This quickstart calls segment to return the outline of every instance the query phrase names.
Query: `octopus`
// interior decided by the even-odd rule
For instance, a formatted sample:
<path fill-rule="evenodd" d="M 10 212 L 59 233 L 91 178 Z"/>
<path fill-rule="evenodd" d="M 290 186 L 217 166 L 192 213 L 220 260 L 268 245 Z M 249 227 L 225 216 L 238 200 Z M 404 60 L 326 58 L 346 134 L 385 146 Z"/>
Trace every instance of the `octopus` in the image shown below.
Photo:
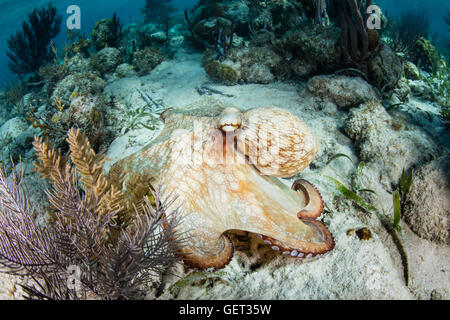
<path fill-rule="evenodd" d="M 260 107 L 244 111 L 216 102 L 203 107 L 192 107 L 184 110 L 170 109 L 160 115 L 165 125 L 160 134 L 141 150 L 121 160 L 126 171 L 148 175 L 152 186 L 161 190 L 161 197 L 173 197 L 173 205 L 182 217 L 176 231 L 185 235 L 184 245 L 178 249 L 185 265 L 199 269 L 222 268 L 230 262 L 234 253 L 234 246 L 226 231 L 240 230 L 255 233 L 274 250 L 287 257 L 310 260 L 321 256 L 332 250 L 335 244 L 331 234 L 323 223 L 317 220 L 324 210 L 324 203 L 318 190 L 310 183 L 303 179 L 296 180 L 290 188 L 279 178 L 291 178 L 307 167 L 317 153 L 318 143 L 312 133 L 300 119 L 285 109 L 273 107 Z"/>

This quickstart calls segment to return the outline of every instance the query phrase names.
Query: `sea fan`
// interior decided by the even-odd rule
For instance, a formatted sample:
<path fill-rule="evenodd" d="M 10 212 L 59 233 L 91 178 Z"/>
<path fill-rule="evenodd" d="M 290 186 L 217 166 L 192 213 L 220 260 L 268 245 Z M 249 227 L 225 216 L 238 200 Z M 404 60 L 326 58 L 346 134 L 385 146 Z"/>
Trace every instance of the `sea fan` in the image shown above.
<path fill-rule="evenodd" d="M 22 30 L 11 36 L 7 41 L 9 50 L 6 54 L 10 60 L 9 65 L 10 69 L 15 73 L 21 75 L 31 72 L 35 72 L 53 58 L 53 53 L 49 51 L 49 45 L 51 40 L 57 36 L 61 29 L 62 16 L 57 14 L 57 9 L 50 3 L 47 8 L 35 9 L 28 17 L 28 21 L 22 21 Z"/>
<path fill-rule="evenodd" d="M 127 197 L 118 188 L 123 181 L 123 174 L 116 172 L 106 176 L 103 171 L 103 155 L 96 155 L 86 138 L 78 131 L 70 130 L 69 135 L 71 158 L 76 167 L 72 167 L 68 162 L 68 158 L 58 154 L 45 142 L 36 138 L 34 145 L 40 162 L 36 164 L 37 170 L 42 176 L 50 180 L 52 187 L 47 193 L 50 205 L 50 221 L 43 227 L 32 218 L 32 208 L 22 180 L 23 174 L 22 166 L 16 166 L 8 177 L 4 166 L 0 171 L 0 262 L 5 272 L 32 277 L 35 282 L 35 286 L 23 286 L 30 299 L 133 299 L 142 297 L 158 275 L 165 271 L 170 264 L 178 260 L 177 250 L 182 244 L 181 238 L 173 229 L 179 222 L 177 211 L 171 208 L 172 201 L 159 199 L 160 192 L 150 189 L 152 201 L 146 195 L 130 208 L 127 204 Z"/>

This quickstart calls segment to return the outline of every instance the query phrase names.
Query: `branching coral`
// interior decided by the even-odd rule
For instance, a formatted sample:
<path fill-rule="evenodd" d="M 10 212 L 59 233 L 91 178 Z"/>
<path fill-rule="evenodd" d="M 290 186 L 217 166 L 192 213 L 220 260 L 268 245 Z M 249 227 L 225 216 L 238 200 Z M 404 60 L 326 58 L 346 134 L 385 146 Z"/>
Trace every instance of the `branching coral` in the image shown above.
<path fill-rule="evenodd" d="M 53 5 L 49 4 L 48 8 L 35 9 L 28 17 L 28 21 L 22 21 L 22 30 L 11 36 L 7 41 L 9 50 L 7 53 L 8 58 L 10 59 L 9 64 L 10 69 L 15 73 L 20 75 L 35 72 L 53 58 L 53 54 L 49 49 L 50 40 L 57 36 L 61 28 L 62 16 L 57 14 L 57 10 Z"/>
<path fill-rule="evenodd" d="M 371 55 L 378 46 L 378 42 L 379 40 L 377 31 L 369 29 L 366 24 L 366 18 L 365 14 L 366 10 L 371 4 L 370 0 L 363 1 L 347 0 L 340 3 L 340 19 L 342 35 L 341 37 L 342 43 L 342 53 L 345 64 L 350 67 L 354 67 L 359 69 L 367 74 L 368 61 L 370 60 Z"/>
<path fill-rule="evenodd" d="M 91 148 L 89 142 L 79 131 L 71 130 L 67 139 L 70 145 L 70 158 L 75 166 L 69 165 L 68 156 L 61 156 L 45 142 L 36 138 L 34 145 L 39 161 L 36 165 L 37 171 L 51 182 L 52 188 L 47 192 L 51 219 L 44 227 L 32 218 L 33 211 L 22 181 L 23 171 L 15 169 L 8 179 L 6 169 L 0 170 L 0 262 L 5 272 L 32 277 L 35 282 L 35 286 L 23 286 L 29 298 L 36 299 L 125 299 L 142 297 L 148 287 L 169 264 L 177 259 L 175 246 L 179 244 L 179 238 L 172 229 L 177 222 L 176 212 L 168 213 L 170 202 L 159 199 L 157 192 L 150 189 L 147 181 L 132 176 L 129 181 L 135 181 L 136 189 L 127 196 L 121 192 L 124 175 L 116 166 L 107 176 L 103 171 L 104 157 L 95 153 Z M 72 285 L 68 285 L 70 279 L 76 280 Z M 74 270 L 78 270 L 74 275 L 70 272 Z"/>

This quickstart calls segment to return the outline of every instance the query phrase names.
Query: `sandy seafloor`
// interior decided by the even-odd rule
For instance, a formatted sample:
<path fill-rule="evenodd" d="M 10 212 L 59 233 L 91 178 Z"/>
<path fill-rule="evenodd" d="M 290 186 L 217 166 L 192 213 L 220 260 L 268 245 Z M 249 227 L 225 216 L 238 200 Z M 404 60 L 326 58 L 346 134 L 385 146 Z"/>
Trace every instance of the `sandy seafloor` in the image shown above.
<path fill-rule="evenodd" d="M 183 285 L 174 287 L 174 283 L 192 271 L 186 267 L 177 263 L 170 271 L 176 275 L 163 275 L 161 286 L 148 292 L 147 299 L 367 299 L 450 299 L 450 249 L 448 245 L 439 245 L 419 237 L 402 221 L 401 226 L 406 236 L 406 247 L 409 265 L 409 285 L 405 284 L 401 256 L 391 237 L 376 216 L 363 211 L 344 198 L 336 196 L 337 192 L 326 177 L 330 175 L 350 187 L 360 156 L 359 149 L 343 131 L 344 119 L 349 114 L 331 102 L 316 99 L 308 91 L 304 82 L 277 82 L 263 85 L 255 84 L 228 86 L 212 83 L 201 66 L 201 55 L 180 50 L 172 60 L 164 61 L 147 76 L 117 79 L 109 83 L 104 90 L 105 95 L 112 94 L 120 101 L 141 105 L 145 102 L 135 88 L 149 93 L 167 107 L 182 108 L 204 99 L 216 99 L 228 105 L 233 105 L 243 109 L 267 106 L 274 106 L 287 109 L 307 124 L 319 141 L 319 151 L 312 165 L 294 178 L 302 177 L 314 183 L 321 193 L 329 210 L 321 218 L 335 237 L 336 248 L 324 257 L 311 262 L 302 262 L 294 258 L 286 257 L 260 245 L 260 239 L 248 234 L 248 245 L 238 246 L 231 263 L 220 271 L 192 275 Z M 397 175 L 404 165 L 416 162 L 417 153 L 407 152 L 390 160 L 399 165 L 395 168 L 385 168 L 387 161 L 383 160 L 386 155 L 380 154 L 380 160 L 367 161 L 361 180 L 362 187 L 377 191 L 372 203 L 387 215 L 392 215 L 392 196 L 386 191 L 390 174 Z M 139 150 L 158 134 L 146 129 L 137 129 L 117 138 L 110 146 L 107 156 L 113 161 Z M 417 112 L 394 111 L 404 123 L 409 134 L 416 135 L 418 140 L 429 139 L 430 144 L 436 139 L 447 139 L 442 130 L 431 123 L 425 124 L 421 130 L 417 125 Z M 0 278 L 0 299 L 21 299 L 21 289 L 13 283 L 18 279 L 1 273 Z M 226 97 L 222 95 L 200 96 L 195 87 L 206 84 L 234 97 Z M 412 97 L 408 106 L 410 111 L 417 107 L 437 114 L 437 108 Z M 368 240 L 360 240 L 353 231 L 364 227 L 371 231 L 372 237 Z M 393 133 L 380 128 L 378 132 L 379 138 L 389 144 Z M 352 158 L 353 163 L 345 158 L 337 159 L 326 165 L 332 154 L 344 153 Z M 295 179 L 282 179 L 289 187 Z M 389 177 L 381 179 L 381 171 Z"/>

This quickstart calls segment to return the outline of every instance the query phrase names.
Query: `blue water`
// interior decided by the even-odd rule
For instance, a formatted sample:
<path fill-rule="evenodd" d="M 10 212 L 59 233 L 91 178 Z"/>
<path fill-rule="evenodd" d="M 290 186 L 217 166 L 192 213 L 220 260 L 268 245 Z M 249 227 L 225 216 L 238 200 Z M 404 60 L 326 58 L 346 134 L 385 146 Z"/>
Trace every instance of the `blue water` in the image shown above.
<path fill-rule="evenodd" d="M 89 36 L 93 28 L 96 21 L 106 18 L 111 18 L 114 12 L 117 12 L 122 24 L 134 21 L 140 21 L 143 17 L 140 13 L 140 9 L 144 6 L 145 0 L 111 0 L 107 1 L 91 0 L 57 0 L 52 2 L 64 17 L 69 17 L 65 13 L 68 6 L 74 4 L 80 6 L 82 13 L 82 32 Z M 49 0 L 21 0 L 19 5 L 18 0 L 0 0 L 0 10 L 1 14 L 0 25 L 0 88 L 9 80 L 13 79 L 14 77 L 7 66 L 7 58 L 5 53 L 7 49 L 6 41 L 9 36 L 19 30 L 21 22 L 36 7 L 45 6 Z M 389 16 L 398 17 L 403 12 L 408 10 L 417 8 L 427 12 L 431 19 L 431 31 L 436 34 L 437 39 L 441 41 L 450 37 L 447 27 L 443 19 L 444 15 L 450 10 L 450 0 L 378 0 L 377 2 L 383 10 L 388 12 Z M 173 3 L 178 8 L 183 9 L 191 6 L 196 3 L 196 0 L 174 0 Z M 57 47 L 62 48 L 66 37 L 65 30 L 65 21 L 63 21 L 63 27 L 62 31 L 55 41 Z"/>
<path fill-rule="evenodd" d="M 438 38 L 446 38 L 450 37 L 450 34 L 444 20 L 446 13 L 450 11 L 450 0 L 378 0 L 377 3 L 384 11 L 387 10 L 389 16 L 398 17 L 404 12 L 410 9 L 417 9 L 426 12 L 430 18 L 430 31 L 437 33 Z"/>
<path fill-rule="evenodd" d="M 57 0 L 52 2 L 62 16 L 67 18 L 66 10 L 69 5 L 77 5 L 81 8 L 82 22 L 82 28 L 81 32 L 86 34 L 89 38 L 96 21 L 106 18 L 111 18 L 116 11 L 122 24 L 141 21 L 143 17 L 139 10 L 145 5 L 145 0 L 106 0 Z M 7 49 L 7 39 L 18 30 L 21 29 L 21 21 L 27 18 L 28 14 L 36 7 L 46 6 L 49 0 L 0 0 L 0 12 L 1 16 L 0 23 L 0 89 L 7 81 L 15 78 L 7 66 L 8 59 L 5 53 Z M 62 49 L 66 38 L 65 27 L 65 18 L 62 24 L 62 30 L 58 37 L 54 41 L 57 47 Z M 182 9 L 189 7 L 196 3 L 196 0 L 174 0 L 173 3 L 175 7 Z"/>

